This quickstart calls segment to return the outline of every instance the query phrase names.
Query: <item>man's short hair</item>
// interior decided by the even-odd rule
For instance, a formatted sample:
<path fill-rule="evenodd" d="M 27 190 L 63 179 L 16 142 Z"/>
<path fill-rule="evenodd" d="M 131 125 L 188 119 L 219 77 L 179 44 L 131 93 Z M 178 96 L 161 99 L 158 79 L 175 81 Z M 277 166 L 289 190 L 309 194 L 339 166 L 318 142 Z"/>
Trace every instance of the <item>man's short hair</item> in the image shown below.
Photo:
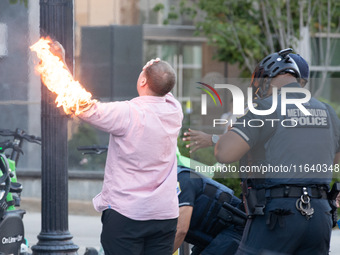
<path fill-rule="evenodd" d="M 144 72 L 149 88 L 158 96 L 163 96 L 170 92 L 174 86 L 176 82 L 176 75 L 174 70 L 170 65 L 170 64 L 164 61 L 159 61 L 161 62 L 156 62 L 149 66 L 144 70 Z"/>

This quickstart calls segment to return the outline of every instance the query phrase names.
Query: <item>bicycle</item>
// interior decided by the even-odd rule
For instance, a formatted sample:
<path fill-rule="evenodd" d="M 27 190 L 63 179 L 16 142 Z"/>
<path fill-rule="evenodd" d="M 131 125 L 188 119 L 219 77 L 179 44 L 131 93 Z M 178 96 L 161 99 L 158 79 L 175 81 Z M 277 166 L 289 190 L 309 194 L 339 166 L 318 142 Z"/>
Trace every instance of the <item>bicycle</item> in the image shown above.
<path fill-rule="evenodd" d="M 13 140 L 8 140 L 0 142 L 0 171 L 1 169 L 0 178 L 0 254 L 6 254 L 23 255 L 27 254 L 28 246 L 26 238 L 25 240 L 24 232 L 23 217 L 26 212 L 25 210 L 15 208 L 20 206 L 20 195 L 23 188 L 21 184 L 17 182 L 16 169 L 20 156 L 23 152 L 22 148 L 24 141 L 38 144 L 41 145 L 41 139 L 42 138 L 26 134 L 24 130 L 18 129 L 11 131 L 7 129 L 0 129 L 0 136 L 13 137 Z M 10 150 L 11 154 L 5 154 Z"/>
<path fill-rule="evenodd" d="M 89 154 L 94 154 L 99 155 L 104 153 L 107 152 L 108 148 L 108 146 L 97 145 L 93 145 L 91 146 L 81 146 L 77 147 L 77 150 L 82 151 L 83 156 L 84 155 Z"/>

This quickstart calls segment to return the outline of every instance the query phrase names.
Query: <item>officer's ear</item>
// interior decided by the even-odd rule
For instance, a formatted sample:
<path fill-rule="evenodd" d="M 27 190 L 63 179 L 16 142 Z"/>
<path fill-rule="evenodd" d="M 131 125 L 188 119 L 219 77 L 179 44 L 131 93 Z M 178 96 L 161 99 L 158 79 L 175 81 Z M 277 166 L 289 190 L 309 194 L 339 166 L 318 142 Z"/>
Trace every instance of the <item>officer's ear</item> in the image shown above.
<path fill-rule="evenodd" d="M 300 84 L 303 89 L 306 85 L 308 81 L 302 78 L 300 78 Z"/>

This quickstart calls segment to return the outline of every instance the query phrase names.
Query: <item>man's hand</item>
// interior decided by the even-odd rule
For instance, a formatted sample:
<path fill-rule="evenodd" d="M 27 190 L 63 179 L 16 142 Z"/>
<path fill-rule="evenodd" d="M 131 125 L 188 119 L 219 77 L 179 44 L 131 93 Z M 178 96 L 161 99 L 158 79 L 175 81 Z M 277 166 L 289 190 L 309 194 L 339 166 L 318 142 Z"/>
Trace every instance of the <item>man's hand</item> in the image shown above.
<path fill-rule="evenodd" d="M 53 41 L 52 45 L 51 43 L 50 46 L 50 52 L 54 55 L 60 58 L 60 59 L 64 64 L 67 70 L 71 73 L 72 73 L 68 67 L 66 63 L 65 56 L 65 50 L 61 44 L 57 41 Z"/>
<path fill-rule="evenodd" d="M 205 133 L 201 131 L 193 130 L 189 128 L 187 133 L 186 131 L 184 134 L 184 136 L 183 141 L 191 141 L 191 143 L 185 146 L 188 148 L 191 148 L 190 153 L 194 152 L 199 149 L 208 147 L 213 146 L 212 139 L 212 135 L 208 134 Z"/>
<path fill-rule="evenodd" d="M 339 193 L 336 199 L 336 205 L 339 209 L 340 205 L 340 193 Z"/>
<path fill-rule="evenodd" d="M 143 66 L 143 70 L 144 70 L 148 67 L 152 65 L 154 63 L 156 63 L 162 60 L 159 58 L 155 58 L 157 59 L 152 59 L 146 63 L 144 67 Z"/>
<path fill-rule="evenodd" d="M 54 41 L 51 45 L 50 43 L 50 50 L 52 54 L 58 57 L 65 63 L 65 51 L 63 47 L 58 41 Z"/>

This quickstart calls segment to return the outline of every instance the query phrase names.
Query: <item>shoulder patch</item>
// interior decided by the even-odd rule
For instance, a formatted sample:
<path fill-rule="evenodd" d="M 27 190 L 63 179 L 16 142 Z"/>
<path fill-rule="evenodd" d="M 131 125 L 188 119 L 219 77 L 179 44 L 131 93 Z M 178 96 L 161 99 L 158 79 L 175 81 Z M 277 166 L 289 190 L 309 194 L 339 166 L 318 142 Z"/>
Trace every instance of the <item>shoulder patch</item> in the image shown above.
<path fill-rule="evenodd" d="M 181 192 L 180 183 L 178 182 L 177 183 L 176 191 L 177 193 L 177 197 Z"/>

